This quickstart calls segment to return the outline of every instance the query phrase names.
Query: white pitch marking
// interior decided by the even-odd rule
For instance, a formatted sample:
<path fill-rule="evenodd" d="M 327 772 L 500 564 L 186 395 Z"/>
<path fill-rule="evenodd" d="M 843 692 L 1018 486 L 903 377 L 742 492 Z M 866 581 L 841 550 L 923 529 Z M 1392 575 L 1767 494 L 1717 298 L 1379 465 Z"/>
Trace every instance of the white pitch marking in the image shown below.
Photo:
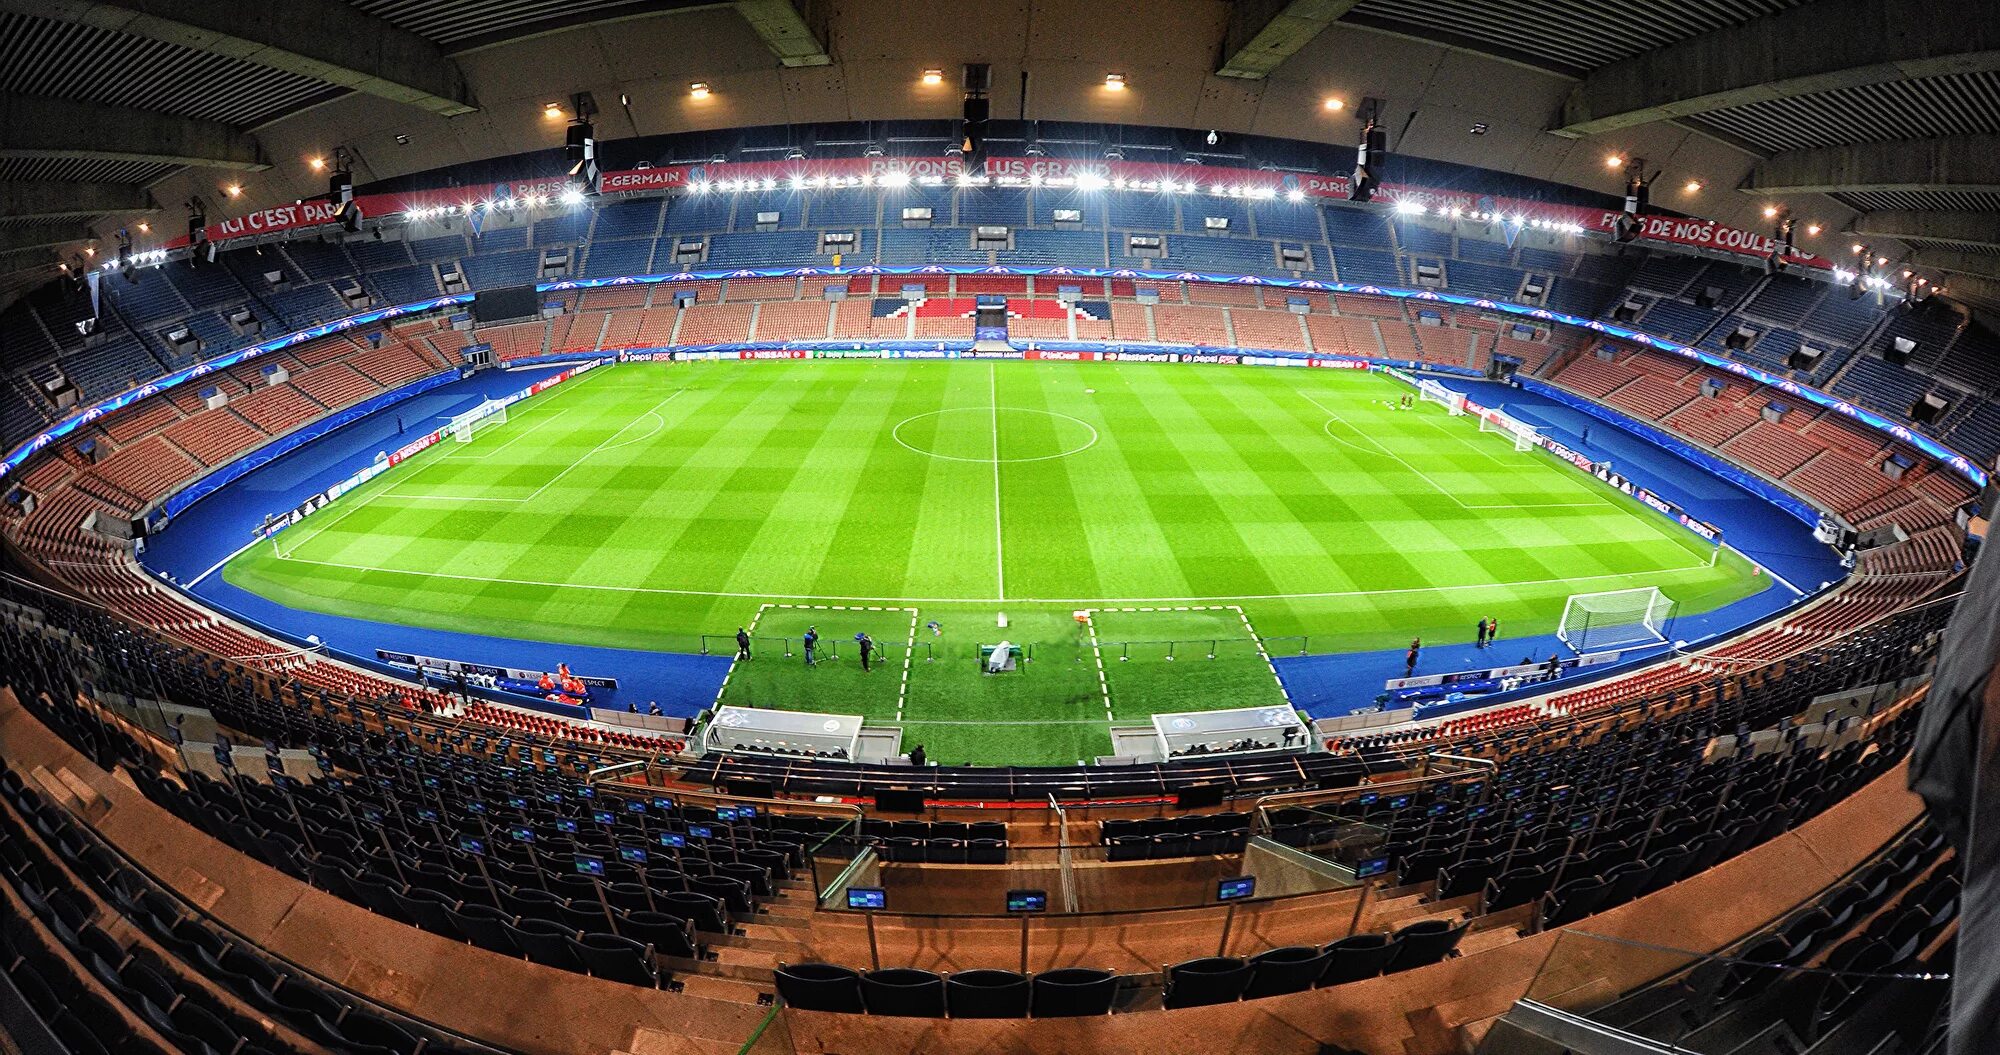
<path fill-rule="evenodd" d="M 991 409 L 990 415 L 992 446 L 992 468 L 994 495 L 997 594 L 1001 600 L 1005 600 L 1004 546 L 1002 522 L 1002 507 L 999 442 L 998 437 L 997 364 L 989 364 L 990 398 Z"/>
<path fill-rule="evenodd" d="M 531 502 L 562 478 L 601 451 L 617 448 L 610 443 L 623 434 L 632 422 L 626 425 L 578 459 L 552 477 L 539 488 L 521 501 L 526 502 Z M 685 388 L 670 394 L 652 407 L 641 417 L 652 416 L 661 423 L 652 433 L 647 434 L 647 438 L 658 433 L 660 427 L 664 427 L 664 419 L 660 418 L 657 412 L 659 408 L 686 392 Z M 632 440 L 615 446 L 624 446 L 639 440 Z M 635 422 L 640 419 L 634 418 Z"/>

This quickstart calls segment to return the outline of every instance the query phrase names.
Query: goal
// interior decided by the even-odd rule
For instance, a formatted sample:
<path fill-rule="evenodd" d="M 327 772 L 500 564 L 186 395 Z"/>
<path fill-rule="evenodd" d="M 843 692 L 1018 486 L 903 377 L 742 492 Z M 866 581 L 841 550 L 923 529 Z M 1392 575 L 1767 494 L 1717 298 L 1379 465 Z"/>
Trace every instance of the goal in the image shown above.
<path fill-rule="evenodd" d="M 1465 414 L 1465 398 L 1463 394 L 1447 388 L 1435 380 L 1423 379 L 1418 384 L 1420 398 L 1425 402 L 1434 402 L 1445 406 L 1451 416 L 1460 416 Z"/>
<path fill-rule="evenodd" d="M 1482 433 L 1502 433 L 1512 437 L 1515 451 L 1530 451 L 1540 446 L 1540 435 L 1538 430 L 1534 427 L 1497 411 L 1490 412 L 1479 415 L 1479 428 Z"/>
<path fill-rule="evenodd" d="M 491 425 L 504 424 L 507 419 L 507 402 L 500 400 L 488 400 L 474 408 L 452 417 L 447 427 L 459 443 L 469 442 L 477 431 Z"/>
<path fill-rule="evenodd" d="M 1666 641 L 1675 603 L 1655 586 L 1622 590 L 1576 594 L 1568 597 L 1556 635 L 1573 650 L 1580 653 Z"/>

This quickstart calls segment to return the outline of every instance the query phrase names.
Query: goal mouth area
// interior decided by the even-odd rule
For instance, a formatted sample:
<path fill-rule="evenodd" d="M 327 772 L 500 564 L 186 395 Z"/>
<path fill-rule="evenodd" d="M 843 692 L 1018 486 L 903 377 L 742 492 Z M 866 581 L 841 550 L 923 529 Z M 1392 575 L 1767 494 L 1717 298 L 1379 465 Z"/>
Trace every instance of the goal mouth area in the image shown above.
<path fill-rule="evenodd" d="M 452 416 L 448 421 L 446 428 L 458 442 L 469 442 L 481 428 L 506 423 L 509 400 L 488 399 L 471 409 Z"/>
<path fill-rule="evenodd" d="M 1566 646 L 1579 654 L 1651 646 L 1668 642 L 1676 602 L 1656 586 L 1573 594 L 1567 598 L 1555 635 Z"/>

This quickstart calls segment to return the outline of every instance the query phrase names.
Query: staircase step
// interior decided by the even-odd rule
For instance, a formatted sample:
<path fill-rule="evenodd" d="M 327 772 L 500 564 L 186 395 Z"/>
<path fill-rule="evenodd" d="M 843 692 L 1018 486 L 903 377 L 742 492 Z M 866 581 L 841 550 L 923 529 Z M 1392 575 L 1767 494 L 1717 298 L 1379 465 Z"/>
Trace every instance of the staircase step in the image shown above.
<path fill-rule="evenodd" d="M 754 1005 L 759 1003 L 759 998 L 771 991 L 738 981 L 703 975 L 689 975 L 675 978 L 683 985 L 685 995 Z"/>

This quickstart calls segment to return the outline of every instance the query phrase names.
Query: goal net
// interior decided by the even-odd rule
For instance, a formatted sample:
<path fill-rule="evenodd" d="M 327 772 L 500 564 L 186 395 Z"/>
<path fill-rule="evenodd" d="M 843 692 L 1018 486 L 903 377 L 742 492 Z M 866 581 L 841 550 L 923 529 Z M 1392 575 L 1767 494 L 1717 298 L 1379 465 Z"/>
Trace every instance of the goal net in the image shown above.
<path fill-rule="evenodd" d="M 1492 411 L 1479 416 L 1480 432 L 1505 434 L 1512 439 L 1515 451 L 1528 451 L 1539 447 L 1539 431 L 1534 427 L 1497 411 Z"/>
<path fill-rule="evenodd" d="M 1450 415 L 1459 416 L 1465 413 L 1465 396 L 1461 393 L 1448 389 L 1435 380 L 1423 379 L 1418 384 L 1420 398 L 1425 402 L 1437 403 L 1446 407 Z"/>
<path fill-rule="evenodd" d="M 475 408 L 451 417 L 448 428 L 458 442 L 469 442 L 476 432 L 493 425 L 504 424 L 507 419 L 507 402 L 499 400 L 487 400 Z"/>
<path fill-rule="evenodd" d="M 1557 632 L 1558 638 L 1575 651 L 1581 653 L 1665 641 L 1675 603 L 1655 586 L 1614 591 L 1575 594 L 1568 597 Z"/>

